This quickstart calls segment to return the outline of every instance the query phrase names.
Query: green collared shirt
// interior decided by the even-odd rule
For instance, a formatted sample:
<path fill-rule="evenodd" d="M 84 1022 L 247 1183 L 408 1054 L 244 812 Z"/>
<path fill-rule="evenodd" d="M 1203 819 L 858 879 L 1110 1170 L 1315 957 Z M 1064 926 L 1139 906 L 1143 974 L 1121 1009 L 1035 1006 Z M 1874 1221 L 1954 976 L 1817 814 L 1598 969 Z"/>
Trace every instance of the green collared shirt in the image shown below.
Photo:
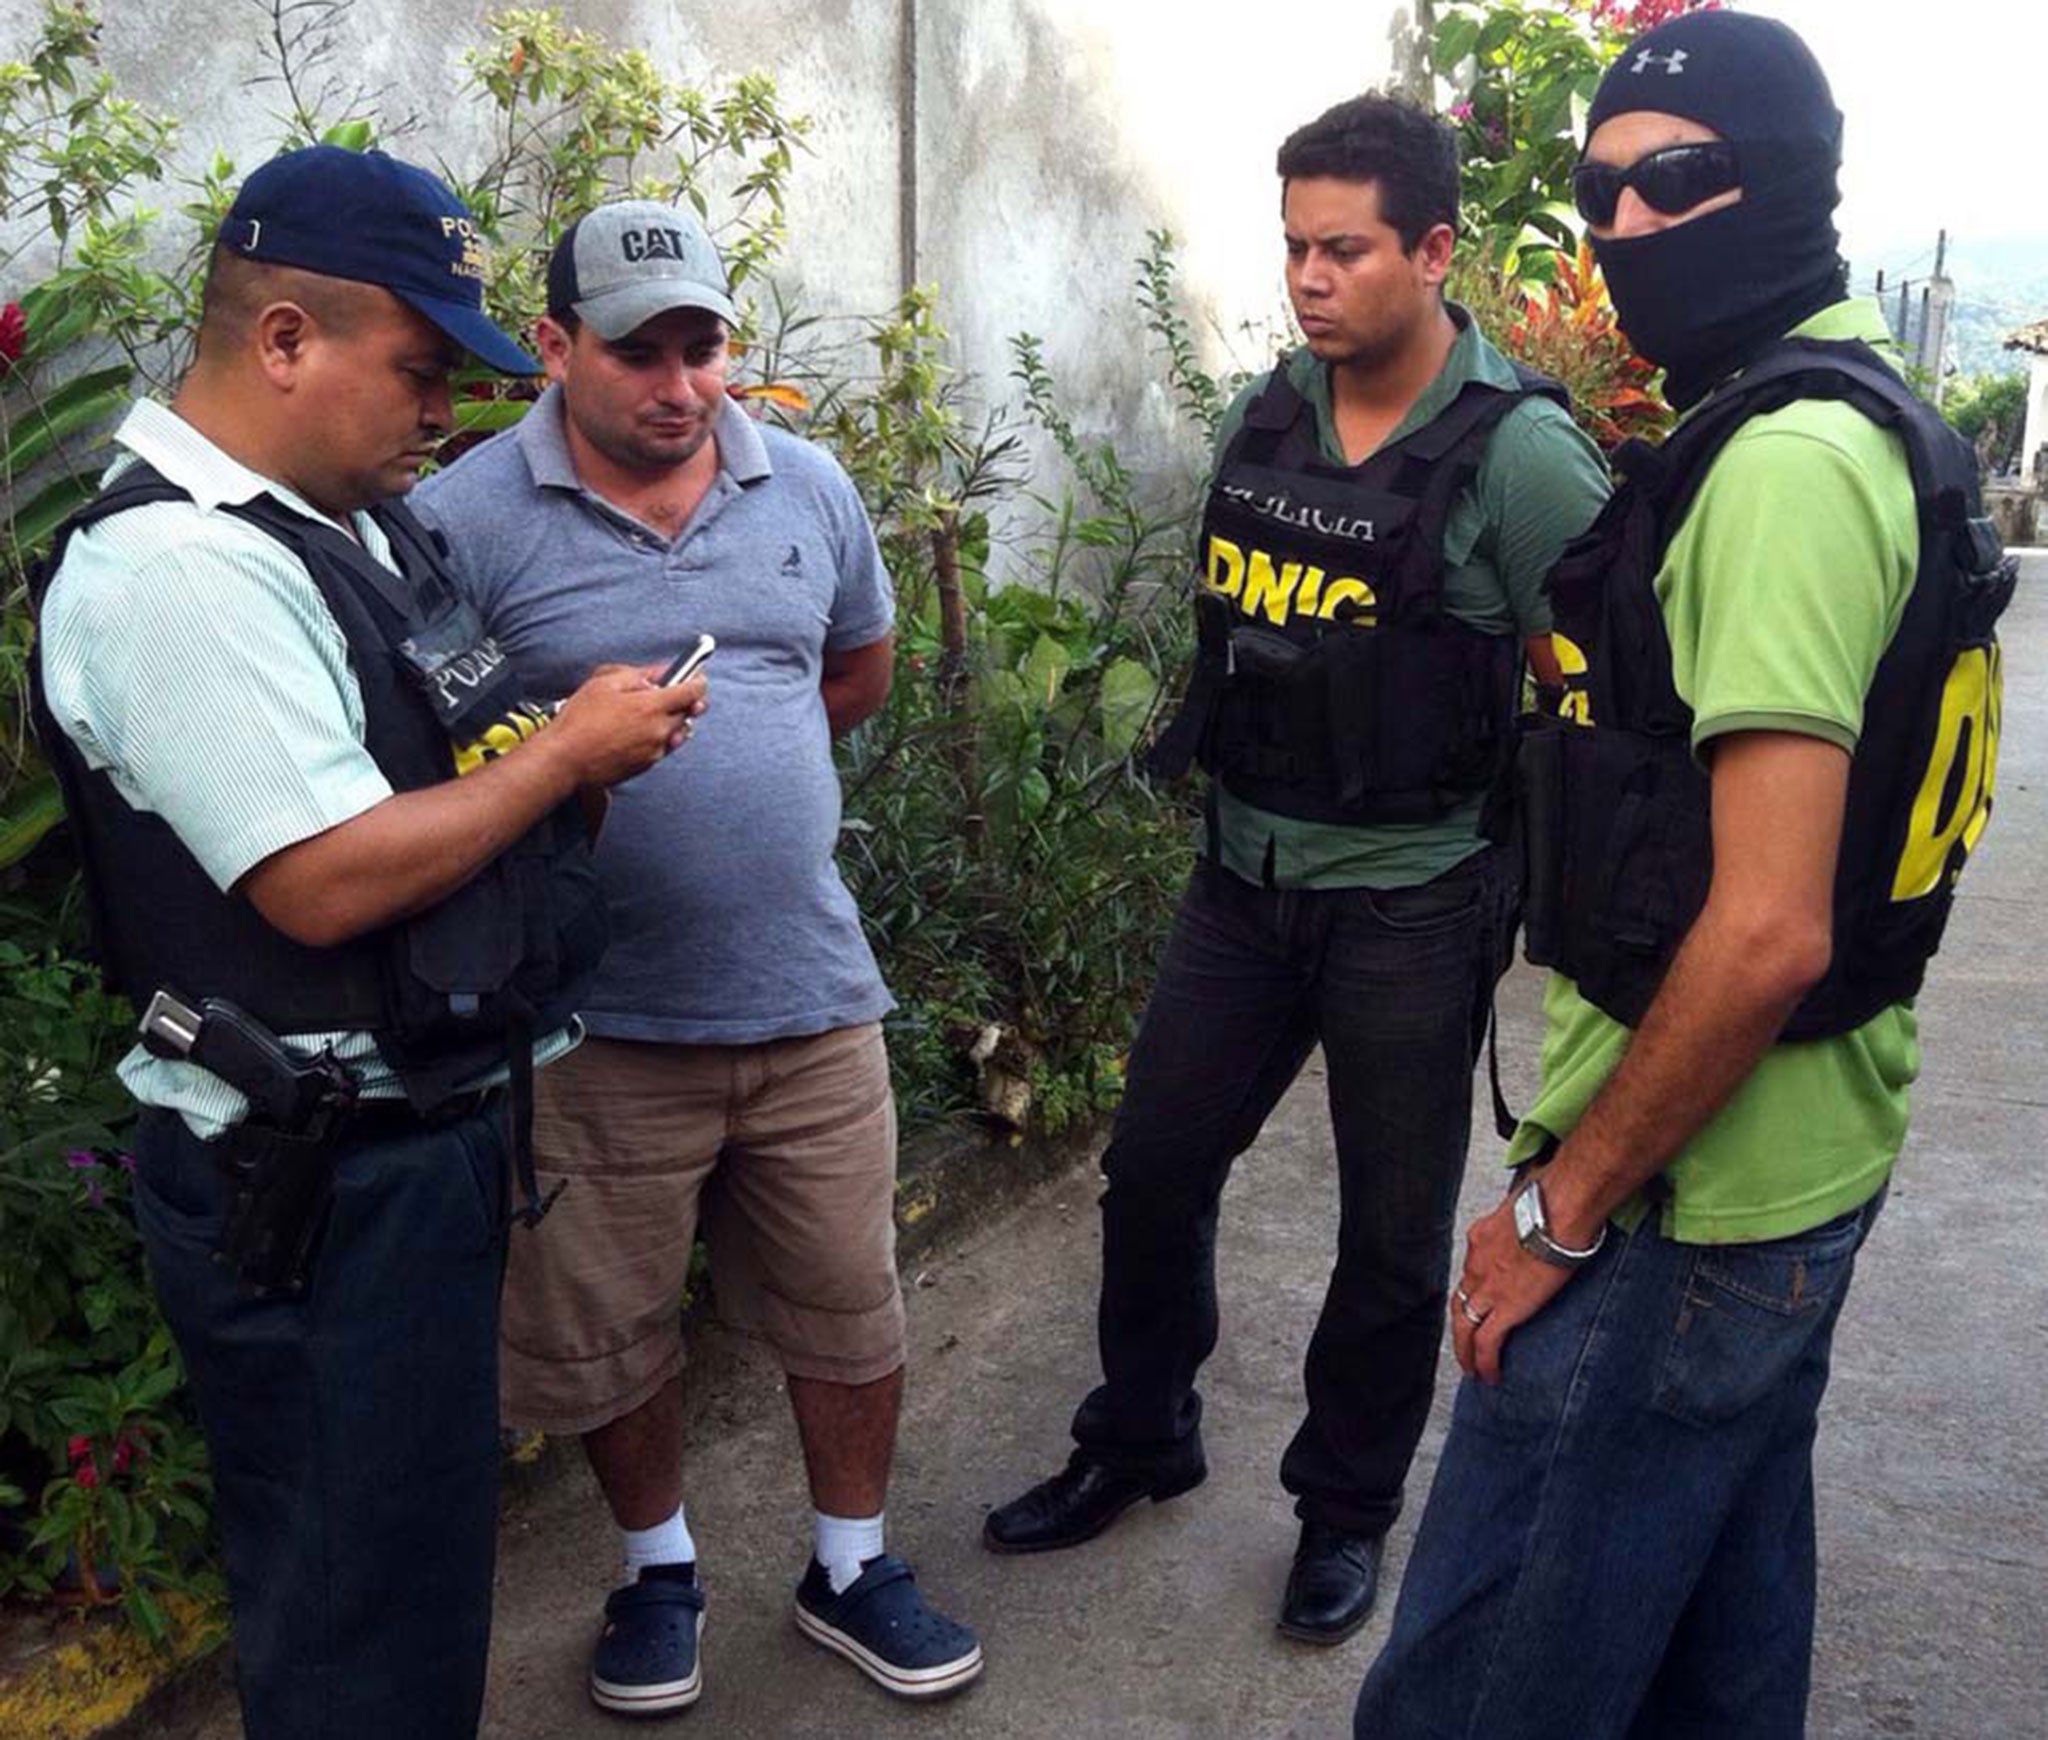
<path fill-rule="evenodd" d="M 1552 621 L 1542 582 L 1564 547 L 1592 523 L 1609 493 L 1607 472 L 1596 447 L 1556 402 L 1535 396 L 1520 403 L 1496 427 L 1472 482 L 1452 504 L 1444 536 L 1444 602 L 1449 613 L 1489 633 L 1524 637 L 1548 632 Z M 1221 863 L 1244 880 L 1294 888 L 1407 887 L 1431 880 L 1480 850 L 1478 797 L 1426 823 L 1347 826 L 1285 818 L 1244 802 L 1219 786 L 1215 793 Z M 1381 445 L 1397 442 L 1432 422 L 1473 380 L 1512 389 L 1520 384 L 1511 366 L 1460 306 L 1447 305 L 1460 331 L 1442 368 Z M 1335 428 L 1329 367 L 1302 347 L 1285 359 L 1286 374 L 1314 410 L 1320 451 L 1332 465 L 1349 465 Z M 1268 377 L 1260 377 L 1238 394 L 1219 428 L 1217 464 Z"/>

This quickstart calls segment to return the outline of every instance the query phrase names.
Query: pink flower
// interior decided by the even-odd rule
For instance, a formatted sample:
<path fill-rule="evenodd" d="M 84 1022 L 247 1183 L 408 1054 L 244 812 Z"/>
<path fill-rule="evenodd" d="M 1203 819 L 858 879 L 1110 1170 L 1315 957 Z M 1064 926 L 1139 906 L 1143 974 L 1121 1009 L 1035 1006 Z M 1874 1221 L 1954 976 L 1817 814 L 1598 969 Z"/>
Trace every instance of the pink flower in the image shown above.
<path fill-rule="evenodd" d="M 72 1477 L 77 1485 L 83 1488 L 95 1488 L 99 1482 L 98 1471 L 92 1463 L 88 1462 L 74 1468 Z"/>
<path fill-rule="evenodd" d="M 68 1438 L 66 1448 L 68 1458 L 74 1465 L 89 1458 L 92 1453 L 92 1439 L 87 1435 L 80 1434 Z"/>
<path fill-rule="evenodd" d="M 0 375 L 4 375 L 21 355 L 26 343 L 27 329 L 25 317 L 18 302 L 8 301 L 0 310 Z"/>
<path fill-rule="evenodd" d="M 1464 100 L 1453 105 L 1448 112 L 1451 119 L 1460 122 L 1469 119 L 1473 113 L 1473 103 L 1469 100 Z"/>

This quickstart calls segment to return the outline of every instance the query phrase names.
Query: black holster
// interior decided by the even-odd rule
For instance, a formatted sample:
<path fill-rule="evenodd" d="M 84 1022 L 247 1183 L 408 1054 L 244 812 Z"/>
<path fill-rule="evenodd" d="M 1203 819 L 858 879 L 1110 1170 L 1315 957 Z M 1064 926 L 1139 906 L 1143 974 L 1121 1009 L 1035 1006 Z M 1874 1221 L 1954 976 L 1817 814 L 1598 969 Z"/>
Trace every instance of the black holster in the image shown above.
<path fill-rule="evenodd" d="M 243 1124 L 229 1131 L 211 1145 L 230 1189 L 216 1260 L 232 1268 L 252 1297 L 303 1295 L 331 1203 L 334 1160 L 344 1125 L 340 1119 L 317 1119 L 310 1130 L 295 1134 Z"/>

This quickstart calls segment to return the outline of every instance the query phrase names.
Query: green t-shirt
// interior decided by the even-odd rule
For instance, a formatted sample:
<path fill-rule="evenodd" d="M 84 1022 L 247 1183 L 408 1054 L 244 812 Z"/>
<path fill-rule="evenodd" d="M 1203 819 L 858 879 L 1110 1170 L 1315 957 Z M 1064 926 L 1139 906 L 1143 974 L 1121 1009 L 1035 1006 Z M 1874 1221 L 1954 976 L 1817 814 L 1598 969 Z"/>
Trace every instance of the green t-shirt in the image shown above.
<path fill-rule="evenodd" d="M 1813 735 L 1855 751 L 1865 696 L 1911 590 L 1920 541 L 1909 468 L 1901 440 L 1840 402 L 1805 400 L 1744 423 L 1715 458 L 1654 582 L 1671 640 L 1676 687 L 1694 713 L 1693 746 L 1732 731 L 1767 730 Z M 1724 1107 L 1678 1151 L 1664 1174 L 1673 1189 L 1661 1222 L 1670 1237 L 1697 1243 L 1747 1242 L 1794 1235 L 1864 1202 L 1883 1184 L 1903 1138 L 1919 1057 L 1914 1010 L 1902 1002 L 1844 1036 L 1773 1046 Z M 1618 1064 L 1630 1032 L 1587 1002 L 1569 979 L 1554 974 L 1546 989 L 1540 1090 L 1509 1150 L 1510 1164 L 1528 1158 L 1546 1138 L 1566 1136 Z M 1889 353 L 1889 338 L 1875 303 L 1851 300 L 1821 311 L 1794 330 L 1799 337 L 1867 340 Z"/>
<path fill-rule="evenodd" d="M 1564 547 L 1592 523 L 1610 491 L 1599 452 L 1560 405 L 1534 397 L 1514 408 L 1495 429 L 1471 484 L 1452 504 L 1444 534 L 1444 603 L 1449 613 L 1488 632 L 1523 637 L 1549 631 L 1550 613 L 1542 582 Z M 1479 850 L 1478 820 L 1482 799 L 1475 798 L 1426 823 L 1353 826 L 1312 822 L 1276 815 L 1239 800 L 1219 786 L 1216 797 L 1220 861 L 1233 873 L 1253 883 L 1266 882 L 1269 853 L 1272 885 L 1291 888 L 1408 887 L 1433 879 Z M 1465 309 L 1449 305 L 1460 332 L 1441 370 L 1382 444 L 1398 441 L 1431 422 L 1474 380 L 1512 388 L 1518 384 L 1508 360 L 1485 339 Z M 1303 347 L 1286 358 L 1287 376 L 1314 409 L 1321 452 L 1334 465 L 1348 464 L 1335 430 L 1328 368 Z M 1219 427 L 1217 462 L 1267 377 L 1258 378 L 1239 394 Z"/>

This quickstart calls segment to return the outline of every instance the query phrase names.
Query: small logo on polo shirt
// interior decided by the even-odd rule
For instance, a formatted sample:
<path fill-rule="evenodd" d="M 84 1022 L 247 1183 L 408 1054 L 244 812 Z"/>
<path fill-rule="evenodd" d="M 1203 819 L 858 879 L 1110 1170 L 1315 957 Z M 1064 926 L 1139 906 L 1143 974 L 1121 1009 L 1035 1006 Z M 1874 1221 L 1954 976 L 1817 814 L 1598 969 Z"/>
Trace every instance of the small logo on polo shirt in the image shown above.
<path fill-rule="evenodd" d="M 792 543 L 780 565 L 780 573 L 785 576 L 800 575 L 803 567 L 800 547 Z"/>

